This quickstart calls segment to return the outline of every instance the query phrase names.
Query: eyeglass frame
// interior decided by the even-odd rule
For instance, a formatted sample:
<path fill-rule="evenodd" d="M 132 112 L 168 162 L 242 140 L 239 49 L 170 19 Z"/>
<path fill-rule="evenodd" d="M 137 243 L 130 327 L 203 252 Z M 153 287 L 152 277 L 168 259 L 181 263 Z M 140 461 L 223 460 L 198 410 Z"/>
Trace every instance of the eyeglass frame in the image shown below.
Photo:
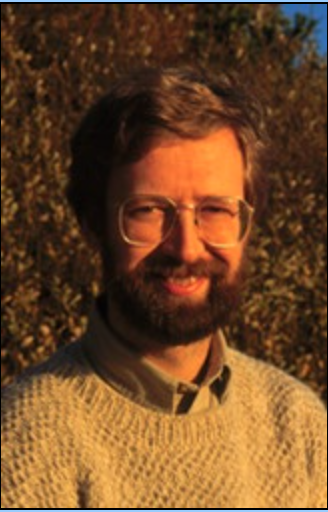
<path fill-rule="evenodd" d="M 215 244 L 206 240 L 202 236 L 198 237 L 208 246 L 219 249 L 229 249 L 235 247 L 244 240 L 250 230 L 255 208 L 248 203 L 244 198 L 237 196 L 205 196 L 198 204 L 190 203 L 178 203 L 173 199 L 167 196 L 152 194 L 138 194 L 127 197 L 123 202 L 115 203 L 114 207 L 118 210 L 118 223 L 120 234 L 123 240 L 129 245 L 137 247 L 148 247 L 160 245 L 169 237 L 173 229 L 179 214 L 180 210 L 190 210 L 194 211 L 194 220 L 196 227 L 198 222 L 197 211 L 202 203 L 207 199 L 216 198 L 214 199 L 235 200 L 240 202 L 245 206 L 249 216 L 248 219 L 248 224 L 242 238 L 231 244 Z M 168 231 L 164 237 L 156 243 L 151 243 L 137 242 L 130 239 L 126 234 L 124 228 L 124 208 L 128 202 L 134 199 L 144 199 L 142 198 L 164 199 L 174 208 L 175 214 L 174 220 Z"/>

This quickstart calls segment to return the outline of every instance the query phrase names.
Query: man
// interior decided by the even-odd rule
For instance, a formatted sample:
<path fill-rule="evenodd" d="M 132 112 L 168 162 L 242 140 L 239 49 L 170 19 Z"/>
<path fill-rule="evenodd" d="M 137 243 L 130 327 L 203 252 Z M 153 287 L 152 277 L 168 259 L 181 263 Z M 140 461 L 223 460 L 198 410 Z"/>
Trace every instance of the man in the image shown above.
<path fill-rule="evenodd" d="M 84 232 L 100 251 L 104 270 L 103 294 L 96 301 L 86 334 L 6 389 L 3 399 L 2 494 L 4 508 L 145 508 L 217 508 L 323 508 L 327 507 L 326 413 L 322 404 L 307 388 L 282 372 L 227 347 L 222 329 L 237 306 L 245 268 L 245 251 L 254 214 L 259 214 L 263 192 L 262 174 L 266 147 L 262 118 L 258 105 L 231 79 L 223 75 L 213 79 L 200 72 L 181 69 L 148 69 L 132 74 L 114 83 L 109 93 L 88 112 L 73 140 L 68 196 Z"/>

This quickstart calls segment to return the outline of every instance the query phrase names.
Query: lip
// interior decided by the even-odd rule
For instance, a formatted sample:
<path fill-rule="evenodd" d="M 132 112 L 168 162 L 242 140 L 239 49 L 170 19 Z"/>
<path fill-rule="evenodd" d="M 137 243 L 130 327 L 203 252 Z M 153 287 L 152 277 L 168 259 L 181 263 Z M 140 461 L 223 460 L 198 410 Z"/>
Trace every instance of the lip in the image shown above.
<path fill-rule="evenodd" d="M 180 296 L 189 296 L 195 294 L 203 286 L 205 282 L 205 278 L 198 278 L 196 281 L 190 284 L 180 284 L 171 280 L 163 279 L 162 281 L 162 285 L 167 291 L 173 295 Z"/>

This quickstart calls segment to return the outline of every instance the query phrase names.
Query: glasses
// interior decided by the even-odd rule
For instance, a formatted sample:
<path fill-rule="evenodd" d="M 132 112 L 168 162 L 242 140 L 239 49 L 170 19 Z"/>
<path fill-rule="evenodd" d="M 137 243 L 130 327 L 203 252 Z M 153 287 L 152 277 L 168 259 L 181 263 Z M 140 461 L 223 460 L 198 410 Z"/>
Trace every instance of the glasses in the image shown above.
<path fill-rule="evenodd" d="M 218 248 L 232 248 L 244 239 L 249 230 L 254 209 L 243 199 L 236 197 L 224 197 L 214 196 L 204 198 L 197 204 L 178 204 L 173 199 L 162 196 L 140 195 L 126 199 L 119 207 L 119 226 L 122 237 L 128 244 L 141 247 L 148 247 L 158 245 L 167 239 L 173 230 L 178 218 L 179 213 L 183 210 L 190 210 L 194 212 L 194 221 L 200 238 L 209 245 Z"/>

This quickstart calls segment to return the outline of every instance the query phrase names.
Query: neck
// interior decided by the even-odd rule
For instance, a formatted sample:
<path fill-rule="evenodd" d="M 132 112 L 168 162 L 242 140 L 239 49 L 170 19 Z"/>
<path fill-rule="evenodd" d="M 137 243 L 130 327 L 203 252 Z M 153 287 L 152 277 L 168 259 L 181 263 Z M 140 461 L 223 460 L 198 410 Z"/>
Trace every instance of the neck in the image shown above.
<path fill-rule="evenodd" d="M 139 332 L 129 325 L 111 303 L 107 310 L 107 319 L 110 325 L 124 343 L 132 349 L 138 352 L 150 362 L 163 371 L 177 379 L 192 382 L 198 380 L 202 373 L 209 355 L 211 344 L 211 336 L 201 339 L 189 344 L 184 344 L 173 346 L 168 346 L 153 339 L 149 339 L 144 333 Z"/>
<path fill-rule="evenodd" d="M 209 354 L 210 348 L 210 339 L 206 339 L 204 340 L 200 340 L 189 345 L 182 345 L 171 347 L 166 347 L 150 350 L 144 355 L 150 362 L 177 379 L 192 382 L 197 381 L 201 374 Z"/>

